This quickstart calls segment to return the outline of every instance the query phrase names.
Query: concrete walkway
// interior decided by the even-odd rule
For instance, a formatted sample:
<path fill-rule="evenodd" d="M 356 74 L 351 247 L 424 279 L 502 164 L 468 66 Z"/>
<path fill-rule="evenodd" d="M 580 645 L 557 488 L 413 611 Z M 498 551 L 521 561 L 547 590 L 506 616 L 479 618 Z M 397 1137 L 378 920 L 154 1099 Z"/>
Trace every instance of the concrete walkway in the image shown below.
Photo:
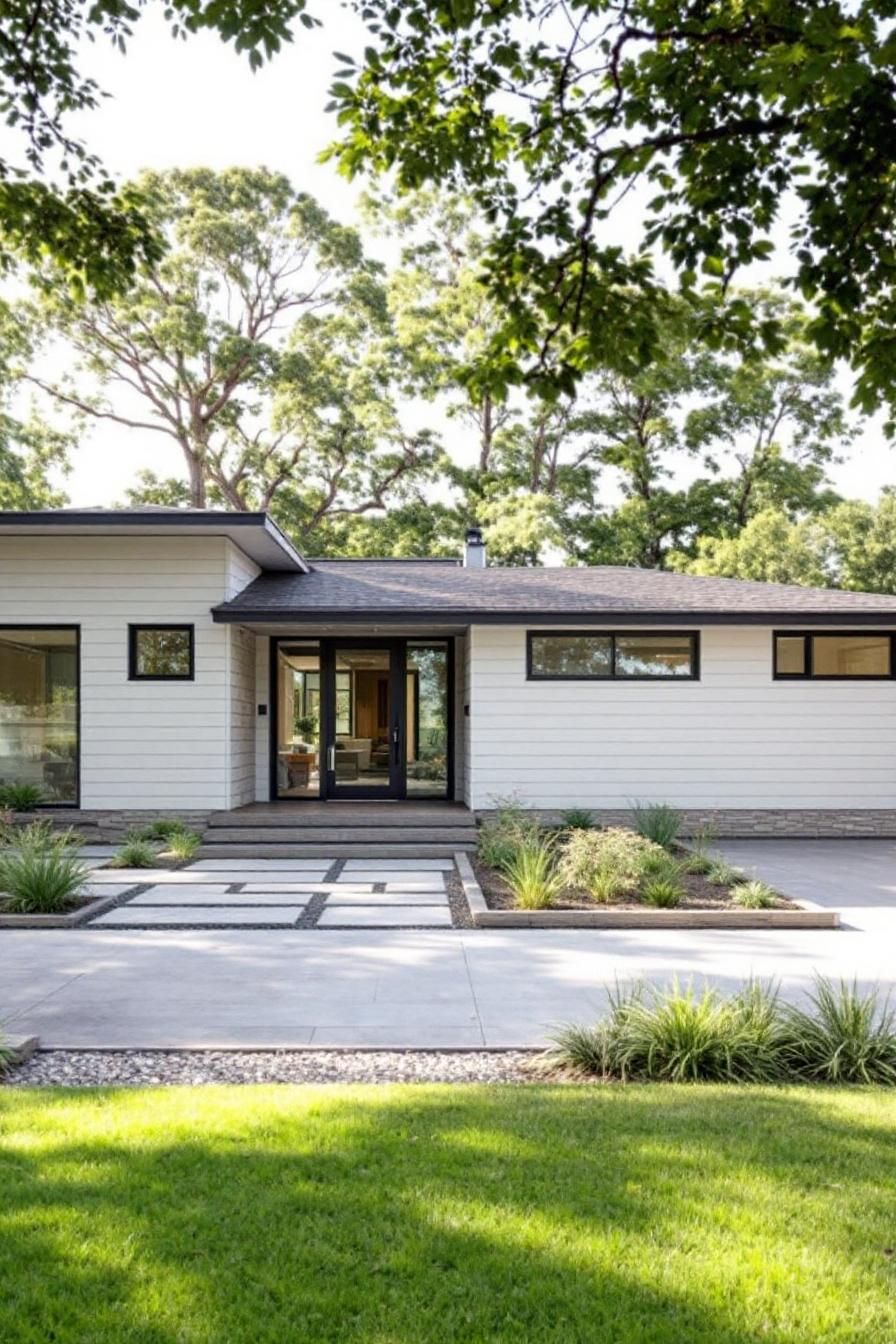
<path fill-rule="evenodd" d="M 0 1016 L 14 1032 L 39 1034 L 46 1048 L 339 1046 L 471 1048 L 540 1045 L 554 1023 L 592 1018 L 604 1004 L 604 986 L 634 978 L 705 977 L 730 988 L 751 976 L 778 978 L 786 995 L 797 997 L 817 972 L 892 986 L 896 977 L 896 843 L 775 841 L 725 844 L 726 856 L 791 892 L 842 907 L 847 927 L 842 930 L 670 931 L 314 930 L 7 930 L 0 934 Z"/>

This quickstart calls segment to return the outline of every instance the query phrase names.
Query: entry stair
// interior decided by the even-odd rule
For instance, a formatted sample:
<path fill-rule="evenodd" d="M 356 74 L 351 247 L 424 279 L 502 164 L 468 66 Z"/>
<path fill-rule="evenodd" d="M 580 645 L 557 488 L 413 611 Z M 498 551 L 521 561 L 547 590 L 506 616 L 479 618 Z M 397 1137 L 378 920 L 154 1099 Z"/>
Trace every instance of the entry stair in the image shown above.
<path fill-rule="evenodd" d="M 341 857 L 390 858 L 449 858 L 457 851 L 471 852 L 477 843 L 474 814 L 462 804 L 409 802 L 346 803 L 285 802 L 277 804 L 252 804 L 236 810 L 213 813 L 207 821 L 200 858 L 264 858 Z"/>

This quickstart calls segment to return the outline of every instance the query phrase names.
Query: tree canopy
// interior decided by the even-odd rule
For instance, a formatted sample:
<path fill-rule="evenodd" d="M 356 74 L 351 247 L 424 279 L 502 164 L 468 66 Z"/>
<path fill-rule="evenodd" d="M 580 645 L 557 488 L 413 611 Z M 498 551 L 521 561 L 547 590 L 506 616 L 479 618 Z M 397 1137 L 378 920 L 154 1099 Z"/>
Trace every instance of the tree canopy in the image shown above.
<path fill-rule="evenodd" d="M 195 170 L 143 174 L 136 184 L 156 232 L 167 242 L 165 255 L 142 271 L 126 294 L 86 302 L 50 286 L 32 320 L 35 328 L 60 331 L 74 358 L 64 376 L 51 379 L 33 367 L 26 376 L 59 404 L 90 417 L 164 436 L 180 448 L 189 483 L 160 479 L 151 468 L 131 499 L 166 503 L 219 504 L 236 509 L 269 508 L 308 540 L 325 518 L 382 509 L 400 494 L 404 477 L 427 470 L 433 453 L 428 435 L 404 430 L 391 395 L 385 299 L 378 267 L 365 259 L 357 233 L 336 223 L 308 194 L 294 191 L 286 177 L 263 169 Z"/>
<path fill-rule="evenodd" d="M 739 270 L 772 255 L 774 228 L 789 228 L 795 290 L 813 309 L 806 336 L 825 358 L 848 357 L 857 370 L 856 401 L 864 409 L 892 402 L 896 367 L 894 266 L 896 103 L 896 37 L 890 0 L 765 0 L 678 4 L 660 0 L 354 0 L 373 37 L 359 65 L 345 58 L 331 88 L 343 135 L 332 151 L 344 172 L 392 174 L 401 191 L 429 185 L 473 194 L 495 230 L 485 260 L 490 295 L 503 316 L 479 369 L 494 389 L 519 380 L 567 391 L 587 369 L 600 368 L 627 375 L 647 367 L 660 347 L 668 303 L 653 268 L 656 250 L 666 253 L 686 297 L 701 291 L 715 298 L 703 337 L 777 346 L 783 336 L 774 316 L 762 322 L 738 294 L 722 302 Z M 616 223 L 633 198 L 638 222 Z"/>
<path fill-rule="evenodd" d="M 123 52 L 150 0 L 5 0 L 0 23 L 0 113 L 9 129 L 7 153 L 0 159 L 0 267 L 7 267 L 16 256 L 36 265 L 51 258 L 58 272 L 77 291 L 106 295 L 126 288 L 141 263 L 159 258 L 160 245 L 139 194 L 129 187 L 119 188 L 84 142 L 73 137 L 67 129 L 72 114 L 99 109 L 104 96 L 95 81 L 83 73 L 83 57 L 89 43 L 106 39 Z M 309 27 L 316 21 L 306 13 L 306 0 L 239 0 L 239 4 L 211 0 L 166 0 L 165 16 L 176 39 L 210 29 L 245 55 L 255 69 L 291 40 L 294 21 Z"/>

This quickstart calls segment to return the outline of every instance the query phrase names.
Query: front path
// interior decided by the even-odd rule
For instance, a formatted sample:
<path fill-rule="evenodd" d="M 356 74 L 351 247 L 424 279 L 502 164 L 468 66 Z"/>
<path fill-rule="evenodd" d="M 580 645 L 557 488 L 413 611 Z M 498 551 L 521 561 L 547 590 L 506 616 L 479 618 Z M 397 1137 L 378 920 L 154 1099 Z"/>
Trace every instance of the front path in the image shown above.
<path fill-rule="evenodd" d="M 728 988 L 751 976 L 777 978 L 785 994 L 796 997 L 818 973 L 890 986 L 896 982 L 896 847 L 888 842 L 756 842 L 725 844 L 726 855 L 789 891 L 840 905 L 846 926 L 841 930 L 692 931 L 333 929 L 324 928 L 137 930 L 98 928 L 51 931 L 4 930 L 0 936 L 0 1016 L 14 1032 L 38 1034 L 46 1047 L 399 1047 L 462 1048 L 540 1045 L 553 1023 L 592 1018 L 604 1004 L 604 986 L 633 978 L 708 977 Z"/>

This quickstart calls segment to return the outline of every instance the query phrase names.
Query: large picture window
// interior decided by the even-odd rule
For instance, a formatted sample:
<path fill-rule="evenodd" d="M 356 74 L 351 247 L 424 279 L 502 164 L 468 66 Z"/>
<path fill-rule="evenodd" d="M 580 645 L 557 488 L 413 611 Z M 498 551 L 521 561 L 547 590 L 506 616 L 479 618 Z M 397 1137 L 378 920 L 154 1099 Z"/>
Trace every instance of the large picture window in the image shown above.
<path fill-rule="evenodd" d="M 39 789 L 42 803 L 78 805 L 79 709 L 79 635 L 77 627 L 0 627 L 0 784 L 24 783 Z"/>
<path fill-rule="evenodd" d="M 134 680 L 192 680 L 194 676 L 194 629 L 192 625 L 165 626 L 130 625 L 129 630 L 129 679 Z"/>
<path fill-rule="evenodd" d="M 774 634 L 774 675 L 776 679 L 861 680 L 892 679 L 896 673 L 896 661 L 894 657 L 894 636 L 884 632 L 825 632 L 783 631 Z"/>
<path fill-rule="evenodd" d="M 529 631 L 527 637 L 527 678 L 532 680 L 693 680 L 699 677 L 699 635 L 695 632 L 623 631 L 619 632 Z"/>

